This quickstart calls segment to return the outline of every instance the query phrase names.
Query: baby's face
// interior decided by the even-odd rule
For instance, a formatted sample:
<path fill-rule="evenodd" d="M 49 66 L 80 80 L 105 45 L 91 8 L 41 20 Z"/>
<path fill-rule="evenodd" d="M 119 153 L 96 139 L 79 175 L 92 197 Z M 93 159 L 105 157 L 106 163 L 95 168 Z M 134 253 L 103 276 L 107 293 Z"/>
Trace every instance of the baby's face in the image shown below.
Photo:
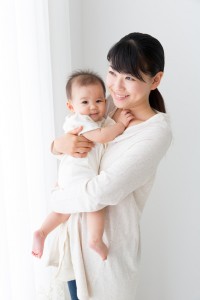
<path fill-rule="evenodd" d="M 72 87 L 72 98 L 69 105 L 71 106 L 70 109 L 75 112 L 79 113 L 83 115 L 87 115 L 90 117 L 95 121 L 99 121 L 104 117 L 106 105 L 106 100 L 105 98 L 103 89 L 101 85 L 97 83 L 98 84 L 92 84 L 85 86 L 79 86 L 79 85 L 75 83 Z"/>

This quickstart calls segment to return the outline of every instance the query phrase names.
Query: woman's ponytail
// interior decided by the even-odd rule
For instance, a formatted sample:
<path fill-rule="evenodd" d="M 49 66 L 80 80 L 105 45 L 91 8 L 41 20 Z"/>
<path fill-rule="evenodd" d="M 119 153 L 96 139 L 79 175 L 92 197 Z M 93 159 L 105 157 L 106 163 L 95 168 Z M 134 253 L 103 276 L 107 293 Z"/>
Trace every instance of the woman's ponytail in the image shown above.
<path fill-rule="evenodd" d="M 156 89 L 151 91 L 150 93 L 149 100 L 150 106 L 154 109 L 160 112 L 166 113 L 165 104 L 162 96 L 158 89 L 156 87 Z"/>

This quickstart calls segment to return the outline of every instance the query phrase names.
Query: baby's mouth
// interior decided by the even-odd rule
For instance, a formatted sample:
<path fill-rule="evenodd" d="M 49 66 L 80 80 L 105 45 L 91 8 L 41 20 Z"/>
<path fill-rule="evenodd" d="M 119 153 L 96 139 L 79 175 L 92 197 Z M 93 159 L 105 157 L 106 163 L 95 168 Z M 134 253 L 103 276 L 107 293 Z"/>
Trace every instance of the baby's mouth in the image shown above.
<path fill-rule="evenodd" d="M 99 114 L 97 113 L 94 113 L 90 114 L 90 116 L 97 116 Z"/>

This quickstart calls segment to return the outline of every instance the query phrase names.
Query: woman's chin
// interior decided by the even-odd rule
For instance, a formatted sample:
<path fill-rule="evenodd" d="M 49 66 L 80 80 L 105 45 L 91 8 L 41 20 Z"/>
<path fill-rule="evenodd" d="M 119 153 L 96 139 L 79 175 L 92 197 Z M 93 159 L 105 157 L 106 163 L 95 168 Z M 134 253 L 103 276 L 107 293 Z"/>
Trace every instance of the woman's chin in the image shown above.
<path fill-rule="evenodd" d="M 124 103 L 121 101 L 117 101 L 113 100 L 114 103 L 117 108 L 126 109 L 126 107 L 125 103 Z"/>

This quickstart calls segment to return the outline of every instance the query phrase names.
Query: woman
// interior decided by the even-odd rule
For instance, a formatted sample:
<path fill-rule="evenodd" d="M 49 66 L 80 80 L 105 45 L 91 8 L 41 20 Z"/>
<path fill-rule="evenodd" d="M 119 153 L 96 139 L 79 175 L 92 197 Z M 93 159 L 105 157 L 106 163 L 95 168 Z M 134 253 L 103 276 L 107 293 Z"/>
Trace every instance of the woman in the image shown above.
<path fill-rule="evenodd" d="M 140 33 L 131 33 L 123 38 L 110 49 L 107 57 L 110 64 L 106 81 L 107 86 L 113 101 L 108 101 L 108 110 L 116 122 L 122 109 L 128 109 L 135 116 L 124 133 L 108 144 L 106 151 L 102 159 L 99 175 L 92 178 L 86 178 L 78 187 L 73 185 L 65 189 L 55 189 L 53 193 L 52 204 L 54 211 L 73 214 L 67 224 L 63 225 L 61 232 L 59 246 L 59 258 L 57 250 L 53 253 L 51 262 L 59 265 L 57 276 L 62 280 L 69 282 L 71 292 L 77 283 L 78 299 L 83 300 L 134 300 L 138 281 L 138 268 L 140 252 L 140 235 L 139 224 L 142 211 L 151 189 L 159 162 L 165 154 L 171 142 L 171 131 L 163 99 L 157 88 L 162 78 L 164 69 L 164 52 L 162 46 L 158 40 L 149 35 Z M 86 216 L 85 212 L 99 210 L 107 205 L 104 239 L 109 249 L 108 259 L 103 263 L 95 254 L 91 252 L 87 245 Z M 82 137 L 74 136 L 80 129 L 76 130 L 54 141 L 53 152 L 67 153 L 77 157 L 84 157 L 93 145 Z M 75 294 L 72 299 L 77 299 Z"/>

